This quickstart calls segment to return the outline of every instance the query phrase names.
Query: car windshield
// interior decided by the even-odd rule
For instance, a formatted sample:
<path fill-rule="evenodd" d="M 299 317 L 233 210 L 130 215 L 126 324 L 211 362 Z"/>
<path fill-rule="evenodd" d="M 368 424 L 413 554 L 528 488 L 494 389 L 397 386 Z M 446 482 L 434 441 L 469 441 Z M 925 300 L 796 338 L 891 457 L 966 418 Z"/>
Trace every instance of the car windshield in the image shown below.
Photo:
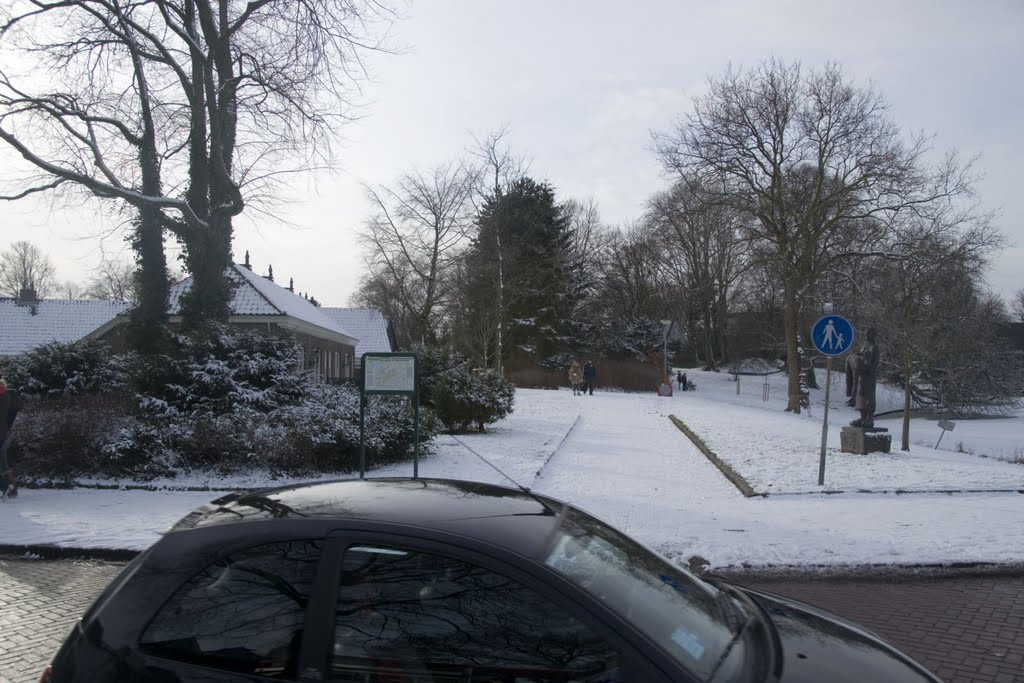
<path fill-rule="evenodd" d="M 709 678 L 726 653 L 744 617 L 732 608 L 732 601 L 716 588 L 680 570 L 667 560 L 594 518 L 574 510 L 568 509 L 544 559 L 546 564 L 570 578 L 628 620 L 694 674 L 704 679 Z"/>

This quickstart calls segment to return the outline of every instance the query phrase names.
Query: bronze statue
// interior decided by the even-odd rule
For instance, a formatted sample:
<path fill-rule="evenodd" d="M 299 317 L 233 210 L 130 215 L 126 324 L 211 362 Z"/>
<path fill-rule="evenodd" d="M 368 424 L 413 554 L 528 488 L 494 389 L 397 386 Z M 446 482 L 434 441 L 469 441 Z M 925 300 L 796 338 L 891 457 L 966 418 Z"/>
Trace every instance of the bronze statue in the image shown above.
<path fill-rule="evenodd" d="M 847 399 L 846 405 L 854 408 L 856 400 L 857 374 L 857 369 L 860 362 L 858 354 L 852 353 L 847 356 L 845 366 L 845 393 Z"/>
<path fill-rule="evenodd" d="M 853 359 L 852 365 L 854 377 L 854 406 L 860 413 L 860 418 L 850 422 L 851 426 L 869 428 L 874 426 L 873 418 L 876 404 L 876 383 L 880 357 L 880 352 L 877 340 L 877 330 L 869 327 L 865 335 L 865 341 L 860 350 Z"/>

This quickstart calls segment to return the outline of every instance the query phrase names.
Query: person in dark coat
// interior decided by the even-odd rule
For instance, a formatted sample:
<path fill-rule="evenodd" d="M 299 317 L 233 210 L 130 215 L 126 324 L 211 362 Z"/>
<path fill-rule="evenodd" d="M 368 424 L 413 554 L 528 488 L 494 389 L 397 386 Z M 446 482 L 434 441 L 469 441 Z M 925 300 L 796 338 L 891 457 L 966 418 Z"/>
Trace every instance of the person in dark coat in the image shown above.
<path fill-rule="evenodd" d="M 596 379 L 596 368 L 591 361 L 588 360 L 583 369 L 584 393 L 589 393 L 589 395 L 593 395 L 594 386 Z"/>
<path fill-rule="evenodd" d="M 8 389 L 5 380 L 0 379 L 0 497 L 13 497 L 17 491 L 12 469 L 9 463 L 7 455 L 12 435 L 12 428 L 21 406 L 19 393 L 12 389 Z"/>

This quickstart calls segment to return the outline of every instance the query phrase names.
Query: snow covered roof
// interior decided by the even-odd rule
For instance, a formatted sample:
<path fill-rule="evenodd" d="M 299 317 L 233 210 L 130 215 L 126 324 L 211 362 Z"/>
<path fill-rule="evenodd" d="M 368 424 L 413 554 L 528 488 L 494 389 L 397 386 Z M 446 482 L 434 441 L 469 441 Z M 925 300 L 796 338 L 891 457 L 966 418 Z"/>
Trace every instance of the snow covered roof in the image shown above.
<path fill-rule="evenodd" d="M 362 354 L 368 352 L 391 352 L 391 345 L 387 327 L 387 322 L 381 311 L 374 309 L 348 308 L 325 308 L 319 309 L 343 328 L 349 331 L 359 339 L 355 352 L 356 364 L 360 362 Z"/>
<path fill-rule="evenodd" d="M 359 335 L 349 333 L 347 329 L 304 298 L 238 264 L 233 264 L 225 273 L 236 284 L 231 305 L 231 315 L 240 317 L 257 316 L 274 316 L 316 328 L 344 343 L 355 345 Z M 168 315 L 175 316 L 181 314 L 181 303 L 183 295 L 191 289 L 192 277 L 170 287 Z M 274 321 L 290 326 L 287 321 Z"/>
<path fill-rule="evenodd" d="M 42 299 L 32 303 L 21 303 L 15 298 L 0 298 L 0 356 L 13 356 L 22 354 L 44 344 L 55 341 L 65 343 L 79 340 L 130 308 L 130 303 L 117 301 Z"/>

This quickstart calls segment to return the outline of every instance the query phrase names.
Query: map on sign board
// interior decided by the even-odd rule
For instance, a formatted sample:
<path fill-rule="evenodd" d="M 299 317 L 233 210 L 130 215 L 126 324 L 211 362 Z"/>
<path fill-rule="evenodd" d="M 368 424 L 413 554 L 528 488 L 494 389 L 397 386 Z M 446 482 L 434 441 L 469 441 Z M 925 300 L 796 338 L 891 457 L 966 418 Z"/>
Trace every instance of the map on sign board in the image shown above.
<path fill-rule="evenodd" d="M 415 357 L 410 355 L 382 356 L 374 356 L 366 355 L 363 363 L 364 381 L 364 391 L 369 392 L 388 393 L 415 392 Z"/>

